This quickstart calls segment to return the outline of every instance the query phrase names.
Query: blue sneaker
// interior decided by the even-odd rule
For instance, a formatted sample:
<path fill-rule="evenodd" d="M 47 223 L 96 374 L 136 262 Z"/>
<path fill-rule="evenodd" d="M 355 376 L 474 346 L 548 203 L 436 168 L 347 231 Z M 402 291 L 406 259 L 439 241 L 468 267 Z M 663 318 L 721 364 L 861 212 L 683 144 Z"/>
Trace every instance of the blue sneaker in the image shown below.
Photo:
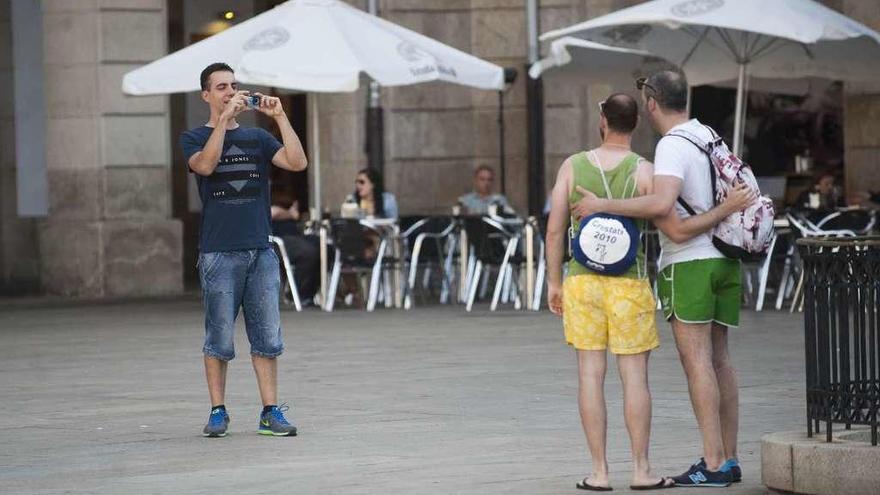
<path fill-rule="evenodd" d="M 296 436 L 298 429 L 287 421 L 283 413 L 289 409 L 285 403 L 280 406 L 273 406 L 270 410 L 265 413 L 261 414 L 258 430 L 258 434 L 277 436 Z"/>
<path fill-rule="evenodd" d="M 225 410 L 226 409 L 214 408 L 211 412 L 207 423 L 203 430 L 203 436 L 208 437 L 225 437 L 227 428 L 230 421 L 229 417 Z"/>
<path fill-rule="evenodd" d="M 703 458 L 697 463 L 692 465 L 688 471 L 678 476 L 673 477 L 676 487 L 728 487 L 732 482 L 730 472 L 716 471 L 709 471 Z"/>
<path fill-rule="evenodd" d="M 742 471 L 737 459 L 735 458 L 728 459 L 721 467 L 719 471 L 729 471 L 732 483 L 737 483 L 742 481 Z"/>
<path fill-rule="evenodd" d="M 738 459 L 734 458 L 729 458 L 719 469 L 720 472 L 726 472 L 730 473 L 731 481 L 733 483 L 737 483 L 742 481 L 742 470 L 738 463 Z M 698 466 L 705 469 L 706 465 L 705 461 L 702 457 L 698 465 Z"/>

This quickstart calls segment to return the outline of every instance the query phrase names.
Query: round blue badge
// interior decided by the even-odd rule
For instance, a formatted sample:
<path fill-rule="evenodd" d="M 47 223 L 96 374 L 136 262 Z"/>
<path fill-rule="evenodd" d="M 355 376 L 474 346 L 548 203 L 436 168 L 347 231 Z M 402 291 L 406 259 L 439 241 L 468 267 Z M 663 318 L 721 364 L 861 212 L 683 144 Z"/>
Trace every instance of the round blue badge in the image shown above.
<path fill-rule="evenodd" d="M 598 213 L 586 217 L 581 220 L 578 230 L 572 241 L 572 256 L 578 263 L 595 272 L 607 275 L 619 275 L 625 273 L 636 261 L 639 239 L 639 230 L 634 220 L 627 217 L 602 213 Z"/>

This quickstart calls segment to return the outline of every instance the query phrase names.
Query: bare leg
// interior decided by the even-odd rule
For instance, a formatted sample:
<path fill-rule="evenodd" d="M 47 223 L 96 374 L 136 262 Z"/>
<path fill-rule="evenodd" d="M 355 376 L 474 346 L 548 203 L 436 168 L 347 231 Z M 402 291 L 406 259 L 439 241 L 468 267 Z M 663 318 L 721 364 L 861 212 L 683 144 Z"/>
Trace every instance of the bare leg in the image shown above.
<path fill-rule="evenodd" d="M 212 407 L 224 404 L 225 398 L 225 392 L 227 369 L 228 363 L 219 359 L 205 355 L 204 361 L 207 384 Z"/>
<path fill-rule="evenodd" d="M 717 377 L 720 395 L 720 411 L 721 431 L 724 447 L 724 455 L 725 459 L 736 458 L 737 454 L 738 417 L 739 410 L 738 395 L 738 381 L 736 372 L 730 361 L 727 339 L 728 331 L 727 327 L 715 323 L 712 328 L 713 366 Z"/>
<path fill-rule="evenodd" d="M 272 405 L 277 405 L 277 359 L 252 355 L 252 362 L 258 384 L 263 406 Z"/>
<path fill-rule="evenodd" d="M 630 437 L 633 462 L 633 473 L 632 484 L 640 486 L 653 485 L 660 479 L 651 473 L 648 453 L 652 413 L 652 406 L 647 373 L 647 368 L 650 350 L 642 353 L 629 355 L 617 355 L 617 363 L 623 386 L 624 396 L 624 413 L 625 423 Z"/>
<path fill-rule="evenodd" d="M 606 456 L 606 428 L 607 422 L 604 392 L 604 381 L 606 370 L 606 351 L 586 351 L 578 350 L 579 386 L 579 409 L 584 430 L 593 465 L 593 471 L 587 482 L 594 486 L 609 486 L 608 467 Z"/>
<path fill-rule="evenodd" d="M 712 339 L 711 324 L 689 324 L 673 319 L 672 326 L 682 365 L 686 374 L 691 401 L 697 421 L 701 431 L 705 461 L 710 471 L 717 471 L 724 462 L 724 445 L 722 440 L 720 414 L 720 396 L 718 382 L 713 364 Z"/>

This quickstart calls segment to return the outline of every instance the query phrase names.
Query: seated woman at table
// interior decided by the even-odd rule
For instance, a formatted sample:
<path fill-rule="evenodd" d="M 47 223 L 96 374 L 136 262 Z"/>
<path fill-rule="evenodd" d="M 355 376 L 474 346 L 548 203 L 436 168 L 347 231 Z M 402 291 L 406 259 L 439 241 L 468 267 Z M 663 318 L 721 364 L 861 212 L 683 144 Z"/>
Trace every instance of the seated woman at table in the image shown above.
<path fill-rule="evenodd" d="M 383 177 L 379 171 L 371 168 L 364 168 L 358 172 L 355 183 L 355 191 L 347 196 L 345 203 L 356 203 L 367 218 L 397 219 L 399 215 L 397 202 L 394 194 L 385 191 Z"/>
<path fill-rule="evenodd" d="M 826 214 L 838 207 L 842 207 L 846 206 L 844 199 L 835 183 L 835 175 L 829 171 L 817 177 L 810 188 L 802 192 L 797 198 L 794 206 L 799 209 L 810 210 Z"/>
<path fill-rule="evenodd" d="M 399 217 L 397 201 L 393 194 L 384 190 L 384 182 L 381 173 L 377 170 L 370 168 L 364 168 L 357 173 L 355 184 L 355 190 L 347 196 L 345 203 L 356 205 L 366 218 L 385 219 L 395 219 Z M 342 297 L 346 305 L 361 305 L 363 301 L 356 275 L 352 273 L 347 273 L 342 275 Z M 374 233 L 365 233 L 365 246 L 363 258 L 370 261 L 376 257 L 380 240 Z M 342 211 L 347 210 L 343 204 Z"/>

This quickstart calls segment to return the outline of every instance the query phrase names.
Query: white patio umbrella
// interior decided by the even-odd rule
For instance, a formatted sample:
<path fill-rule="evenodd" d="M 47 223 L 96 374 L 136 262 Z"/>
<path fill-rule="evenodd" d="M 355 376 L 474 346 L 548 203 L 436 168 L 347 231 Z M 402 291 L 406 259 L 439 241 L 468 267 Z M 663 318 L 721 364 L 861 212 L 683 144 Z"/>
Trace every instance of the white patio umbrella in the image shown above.
<path fill-rule="evenodd" d="M 212 62 L 223 61 L 234 68 L 238 82 L 311 92 L 352 92 L 358 89 L 361 72 L 365 73 L 384 86 L 406 85 L 441 80 L 483 89 L 501 90 L 504 84 L 503 69 L 432 39 L 357 9 L 337 0 L 292 0 L 217 34 L 126 74 L 123 81 L 123 92 L 133 95 L 164 94 L 199 90 L 199 73 Z M 317 102 L 310 111 L 313 141 L 311 162 L 314 170 L 314 205 L 320 215 L 320 161 L 318 137 Z"/>
<path fill-rule="evenodd" d="M 746 75 L 771 79 L 817 77 L 848 81 L 880 80 L 880 34 L 845 16 L 810 0 L 653 0 L 565 28 L 546 33 L 541 37 L 543 41 L 572 36 L 615 47 L 646 51 L 672 62 L 683 69 L 694 86 L 716 81 L 737 79 L 737 95 L 734 134 L 734 152 L 739 153 L 742 136 Z"/>
<path fill-rule="evenodd" d="M 601 83 L 631 81 L 653 68 L 672 65 L 646 51 L 608 46 L 568 35 L 553 41 L 549 47 L 548 54 L 530 67 L 529 76 L 533 78 L 546 77 L 565 79 L 569 78 L 588 83 Z"/>
<path fill-rule="evenodd" d="M 567 80 L 590 83 L 609 83 L 633 86 L 633 82 L 636 78 L 664 68 L 671 68 L 675 65 L 646 51 L 613 47 L 571 36 L 553 40 L 549 48 L 547 56 L 531 66 L 529 74 L 533 79 L 541 78 Z M 808 93 L 815 87 L 826 87 L 829 81 L 818 78 L 778 79 L 758 78 L 749 76 L 746 85 L 748 90 L 802 96 Z M 685 67 L 684 71 L 689 81 L 698 80 L 705 84 L 720 87 L 737 89 L 737 79 L 715 80 L 700 73 L 690 74 L 690 67 Z"/>

